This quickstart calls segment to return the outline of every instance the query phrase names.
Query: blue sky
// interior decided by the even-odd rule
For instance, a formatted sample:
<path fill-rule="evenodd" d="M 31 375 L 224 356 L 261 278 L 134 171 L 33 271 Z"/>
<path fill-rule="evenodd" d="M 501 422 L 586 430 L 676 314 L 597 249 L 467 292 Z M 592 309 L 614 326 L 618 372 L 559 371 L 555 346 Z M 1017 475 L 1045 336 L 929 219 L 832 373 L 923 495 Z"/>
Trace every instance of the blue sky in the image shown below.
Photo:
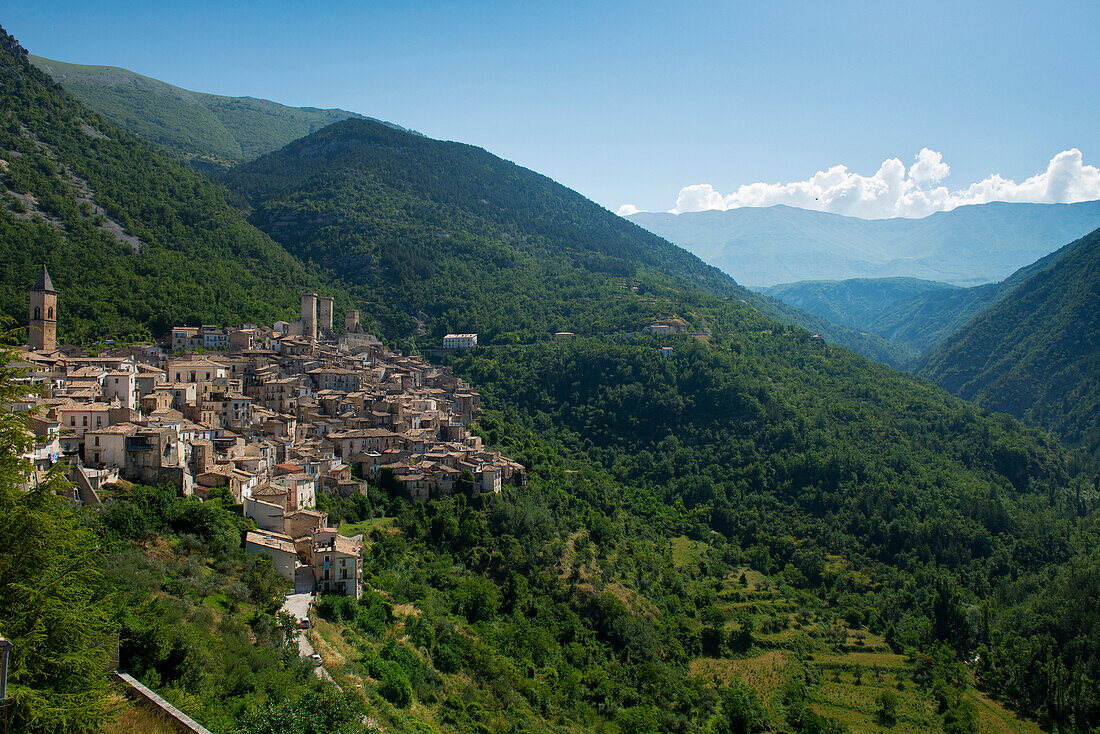
<path fill-rule="evenodd" d="M 872 183 L 884 160 L 896 158 L 909 167 L 926 146 L 950 166 L 950 173 L 927 184 L 953 193 L 996 173 L 1018 182 L 1046 170 L 1053 156 L 1076 147 L 1087 165 L 1100 161 L 1100 55 L 1094 50 L 1100 3 L 859 2 L 670 3 L 532 2 L 247 2 L 189 3 L 63 2 L 8 0 L 0 22 L 33 53 L 70 62 L 120 66 L 197 91 L 264 97 L 288 104 L 340 107 L 412 127 L 434 137 L 473 143 L 552 177 L 614 210 L 626 202 L 644 209 L 671 209 L 683 187 L 707 186 L 723 197 L 752 182 L 799 182 L 840 163 Z M 735 205 L 749 198 L 716 198 L 705 193 L 682 208 Z"/>

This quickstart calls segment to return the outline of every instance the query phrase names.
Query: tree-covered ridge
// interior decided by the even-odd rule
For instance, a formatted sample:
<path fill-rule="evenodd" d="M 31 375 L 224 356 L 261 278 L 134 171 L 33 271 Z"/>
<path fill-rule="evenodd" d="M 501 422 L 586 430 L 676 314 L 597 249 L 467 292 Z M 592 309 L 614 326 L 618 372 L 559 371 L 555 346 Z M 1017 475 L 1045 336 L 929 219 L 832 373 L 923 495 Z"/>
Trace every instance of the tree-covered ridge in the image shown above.
<path fill-rule="evenodd" d="M 73 97 L 123 129 L 186 160 L 223 167 L 255 158 L 338 121 L 362 116 L 345 110 L 287 106 L 266 100 L 249 97 L 230 97 L 190 91 L 116 67 L 79 65 L 32 56 L 29 60 L 63 86 Z"/>
<path fill-rule="evenodd" d="M 1055 263 L 1023 280 L 994 305 L 948 339 L 928 357 L 920 373 L 957 394 L 990 409 L 1012 413 L 1034 424 L 1050 428 L 1070 444 L 1081 444 L 1095 454 L 1100 447 L 1100 423 L 1097 418 L 1100 403 L 1100 230 L 1066 246 Z"/>
<path fill-rule="evenodd" d="M 490 441 L 530 430 L 566 456 L 606 470 L 623 489 L 602 486 L 592 503 L 603 512 L 643 518 L 647 526 L 707 539 L 719 533 L 754 570 L 783 577 L 796 588 L 812 589 L 833 610 L 885 637 L 892 647 L 933 653 L 937 644 L 949 645 L 957 656 L 983 659 L 982 685 L 1026 715 L 1084 731 L 1100 721 L 1100 649 L 1092 631 L 1095 617 L 1079 606 L 1088 593 L 1068 580 L 1038 596 L 1047 579 L 1088 563 L 1099 495 L 1096 475 L 1053 441 L 1005 416 L 992 418 L 930 386 L 821 343 L 796 330 L 777 335 L 743 334 L 722 345 L 679 344 L 672 359 L 662 359 L 650 343 L 611 345 L 594 341 L 515 348 L 462 357 L 457 367 L 480 386 L 496 420 L 485 422 Z M 1020 652 L 1041 652 L 1044 665 Z M 1039 617 L 1026 616 L 1031 608 L 1046 610 Z"/>
<path fill-rule="evenodd" d="M 371 306 L 387 334 L 398 339 L 423 326 L 434 343 L 446 332 L 478 332 L 489 343 L 530 342 L 561 330 L 585 334 L 634 331 L 660 315 L 690 318 L 690 310 L 726 298 L 741 299 L 776 319 L 804 324 L 845 345 L 865 342 L 884 357 L 891 352 L 883 340 L 849 332 L 750 293 L 714 268 L 547 178 L 471 146 L 428 139 L 365 120 L 347 120 L 223 174 L 226 184 L 246 197 L 252 208 L 250 220 L 303 260 L 328 268 L 377 299 Z"/>
<path fill-rule="evenodd" d="M 267 322 L 293 314 L 299 291 L 320 280 L 270 239 L 247 223 L 226 201 L 221 191 L 192 169 L 170 159 L 73 101 L 62 89 L 31 64 L 15 40 L 5 33 L 0 41 L 0 177 L 4 199 L 0 209 L 0 311 L 20 324 L 26 317 L 26 292 L 42 264 L 46 264 L 63 296 L 59 325 L 62 338 L 75 341 L 98 336 L 163 331 L 178 323 L 240 323 L 243 319 Z"/>
<path fill-rule="evenodd" d="M 874 343 L 831 340 L 866 356 L 899 368 L 912 369 L 937 346 L 985 310 L 993 306 L 1030 277 L 1051 267 L 1072 248 L 1072 243 L 1020 269 L 1001 282 L 963 288 L 941 283 L 905 278 L 879 278 L 838 281 L 805 281 L 762 288 L 763 293 L 834 324 L 877 336 L 893 350 L 877 353 L 869 349 Z"/>

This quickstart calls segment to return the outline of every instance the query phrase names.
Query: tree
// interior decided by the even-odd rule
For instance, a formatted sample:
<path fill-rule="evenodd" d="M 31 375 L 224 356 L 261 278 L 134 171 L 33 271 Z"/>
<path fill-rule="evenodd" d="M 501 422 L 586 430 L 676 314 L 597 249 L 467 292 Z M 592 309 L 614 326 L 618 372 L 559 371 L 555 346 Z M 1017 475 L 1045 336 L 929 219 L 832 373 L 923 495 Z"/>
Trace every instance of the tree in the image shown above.
<path fill-rule="evenodd" d="M 879 708 L 876 714 L 876 720 L 883 726 L 891 727 L 895 725 L 897 720 L 897 695 L 891 691 L 885 690 L 878 698 Z"/>
<path fill-rule="evenodd" d="M 30 465 L 20 457 L 30 444 L 23 414 L 0 411 L 0 633 L 14 644 L 9 674 L 10 718 L 15 730 L 57 733 L 97 731 L 108 716 L 109 641 L 115 601 L 106 591 L 94 536 L 70 505 L 56 494 L 66 483 L 56 470 L 43 482 L 25 492 L 21 487 L 29 475 Z M 13 352 L 0 349 L 0 405 L 8 405 L 26 394 L 28 388 L 14 383 Z"/>

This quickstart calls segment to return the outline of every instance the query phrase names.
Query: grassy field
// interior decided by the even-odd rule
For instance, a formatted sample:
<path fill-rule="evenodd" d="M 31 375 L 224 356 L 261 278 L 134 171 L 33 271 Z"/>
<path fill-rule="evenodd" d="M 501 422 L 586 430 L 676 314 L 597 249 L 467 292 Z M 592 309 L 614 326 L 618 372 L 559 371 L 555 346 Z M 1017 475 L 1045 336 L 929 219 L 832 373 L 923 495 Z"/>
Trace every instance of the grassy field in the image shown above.
<path fill-rule="evenodd" d="M 338 531 L 340 535 L 348 537 L 369 532 L 370 530 L 392 528 L 394 520 L 392 517 L 382 517 L 380 518 L 374 518 L 355 523 L 346 523 L 340 526 Z"/>
<path fill-rule="evenodd" d="M 698 657 L 690 662 L 691 673 L 709 682 L 742 680 L 757 693 L 777 724 L 784 721 L 782 697 L 789 682 L 805 681 L 808 708 L 843 725 L 849 732 L 889 732 L 899 734 L 943 731 L 943 718 L 930 691 L 914 681 L 915 662 L 891 650 L 880 635 L 849 625 L 819 603 L 782 584 L 780 580 L 741 567 L 728 574 L 716 588 L 716 599 L 728 618 L 727 629 L 738 629 L 745 623 L 752 624 L 754 647 L 743 657 Z M 972 689 L 966 694 L 976 710 L 980 734 L 1007 734 L 1011 732 L 1040 733 L 1038 725 L 1020 719 L 993 700 Z M 673 559 L 679 564 L 699 563 L 705 556 L 706 546 L 683 537 L 673 540 Z M 896 721 L 890 726 L 879 720 L 883 695 L 888 693 L 896 702 Z"/>
<path fill-rule="evenodd" d="M 117 702 L 118 708 L 114 719 L 102 729 L 103 734 L 177 734 L 176 725 L 164 714 L 150 705 L 134 702 L 118 693 L 114 698 Z"/>

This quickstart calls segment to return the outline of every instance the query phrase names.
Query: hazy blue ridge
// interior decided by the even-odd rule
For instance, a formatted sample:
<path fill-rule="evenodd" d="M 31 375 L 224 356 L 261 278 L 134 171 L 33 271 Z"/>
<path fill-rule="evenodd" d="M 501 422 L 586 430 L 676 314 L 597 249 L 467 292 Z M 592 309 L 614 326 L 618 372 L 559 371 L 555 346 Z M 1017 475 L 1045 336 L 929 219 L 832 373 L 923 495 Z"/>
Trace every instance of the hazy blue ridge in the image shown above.
<path fill-rule="evenodd" d="M 783 206 L 696 212 L 679 214 L 644 212 L 629 216 L 630 220 L 684 248 L 726 272 L 748 287 L 763 287 L 808 280 L 905 277 L 969 286 L 998 282 L 1100 225 L 1100 201 L 1066 204 L 993 203 L 963 207 L 917 219 L 900 218 L 869 220 Z"/>

